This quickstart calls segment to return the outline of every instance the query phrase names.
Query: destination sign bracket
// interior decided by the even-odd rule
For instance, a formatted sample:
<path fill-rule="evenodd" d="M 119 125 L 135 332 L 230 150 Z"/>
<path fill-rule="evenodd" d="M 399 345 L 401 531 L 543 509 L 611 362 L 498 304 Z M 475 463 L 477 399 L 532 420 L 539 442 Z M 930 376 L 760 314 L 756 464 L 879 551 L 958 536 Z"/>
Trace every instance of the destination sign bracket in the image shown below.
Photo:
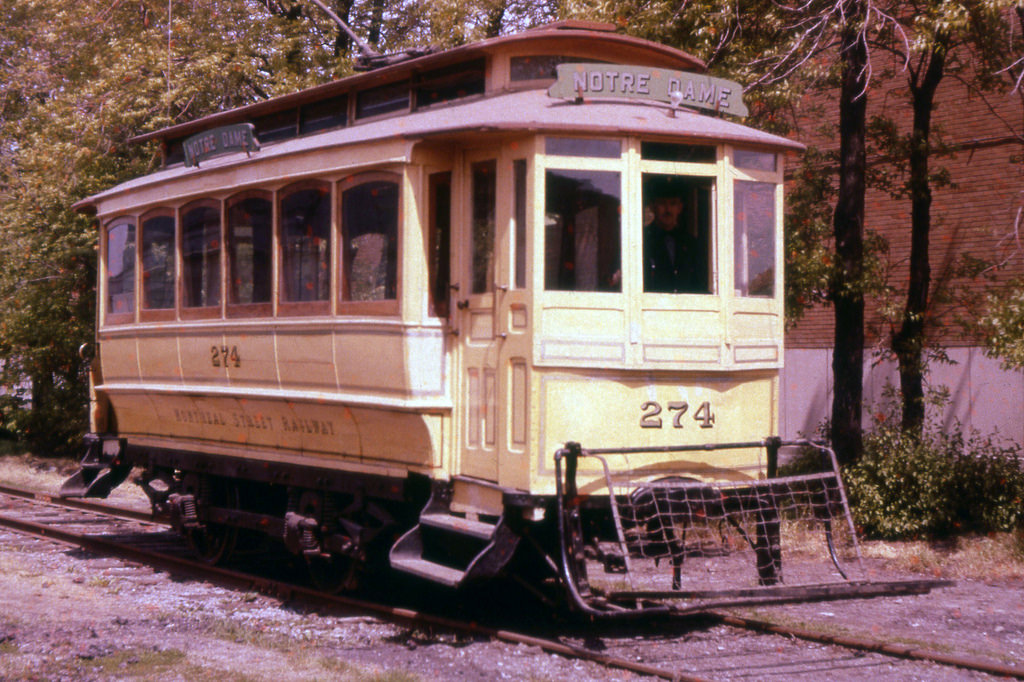
<path fill-rule="evenodd" d="M 588 98 L 615 98 L 657 102 L 671 105 L 692 107 L 745 117 L 749 112 L 742 99 L 742 87 L 734 81 L 693 73 L 649 67 L 600 63 L 565 63 L 557 66 L 557 80 L 548 90 L 549 97 L 578 101 Z"/>

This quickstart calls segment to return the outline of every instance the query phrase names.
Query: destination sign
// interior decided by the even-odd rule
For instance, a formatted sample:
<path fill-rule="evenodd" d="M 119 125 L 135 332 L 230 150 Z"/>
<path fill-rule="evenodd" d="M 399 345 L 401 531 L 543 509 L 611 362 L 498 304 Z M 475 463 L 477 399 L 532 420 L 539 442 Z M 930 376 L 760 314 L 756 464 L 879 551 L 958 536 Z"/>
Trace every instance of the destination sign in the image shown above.
<path fill-rule="evenodd" d="M 705 75 L 650 67 L 593 63 L 570 63 L 557 65 L 557 81 L 548 90 L 549 97 L 575 100 L 588 97 L 619 98 L 652 101 L 678 106 L 687 106 L 727 113 L 742 117 L 749 113 L 742 99 L 742 88 L 738 83 Z"/>
<path fill-rule="evenodd" d="M 226 153 L 238 151 L 252 152 L 260 149 L 258 142 L 255 137 L 253 124 L 246 123 L 222 127 L 197 134 L 185 140 L 184 145 L 185 166 L 190 167 L 197 167 L 201 161 Z"/>

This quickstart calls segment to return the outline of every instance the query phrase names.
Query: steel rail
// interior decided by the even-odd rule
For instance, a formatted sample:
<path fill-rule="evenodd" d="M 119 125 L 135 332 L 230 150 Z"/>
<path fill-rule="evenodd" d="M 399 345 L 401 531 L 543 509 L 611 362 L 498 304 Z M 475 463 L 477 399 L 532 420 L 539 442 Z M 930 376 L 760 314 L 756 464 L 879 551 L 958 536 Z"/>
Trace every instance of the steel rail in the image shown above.
<path fill-rule="evenodd" d="M 372 613 L 391 621 L 411 625 L 425 625 L 511 643 L 538 647 L 547 652 L 588 661 L 662 679 L 699 682 L 704 678 L 599 653 L 571 644 L 411 610 L 323 592 L 293 584 L 231 570 L 167 554 L 138 548 L 99 536 L 90 536 L 0 514 L 0 525 L 28 534 L 79 547 L 97 553 L 117 556 L 130 561 L 180 574 L 206 579 L 317 608 L 353 609 Z M 724 625 L 779 635 L 912 660 L 918 660 L 1017 679 L 1024 679 L 1024 669 L 977 658 L 954 655 L 918 647 L 852 636 L 826 634 L 735 615 L 724 611 L 706 610 L 703 614 Z M 110 505 L 60 498 L 48 494 L 0 485 L 0 493 L 42 503 L 146 522 L 156 522 L 151 515 Z"/>
<path fill-rule="evenodd" d="M 0 492 L 9 496 L 38 501 L 64 507 L 86 511 L 91 511 L 128 520 L 154 523 L 167 525 L 165 521 L 155 516 L 150 512 L 143 512 L 109 504 L 62 497 L 42 492 L 18 488 L 0 484 Z"/>
<path fill-rule="evenodd" d="M 231 570 L 167 554 L 138 548 L 97 535 L 87 535 L 41 524 L 0 513 L 0 525 L 27 534 L 78 547 L 98 554 L 111 555 L 136 563 L 178 574 L 209 580 L 249 591 L 255 591 L 287 601 L 297 602 L 318 609 L 358 610 L 371 613 L 388 620 L 409 625 L 427 626 L 485 637 L 514 644 L 538 647 L 547 652 L 658 678 L 683 682 L 705 682 L 703 678 L 592 651 L 582 647 L 502 629 L 485 626 L 475 622 L 465 622 L 404 608 L 389 606 L 354 598 L 326 593 L 293 584 Z M 0 492 L 43 503 L 79 509 L 79 503 L 64 505 L 68 500 L 26 491 L 11 493 L 4 487 Z M 89 508 L 95 513 L 104 514 L 103 509 Z"/>
<path fill-rule="evenodd" d="M 706 611 L 707 616 L 723 624 L 745 629 L 794 637 L 805 640 L 834 645 L 850 649 L 879 653 L 905 659 L 925 661 L 1001 676 L 1019 679 L 1024 679 L 1024 668 L 1009 666 L 978 658 L 961 656 L 913 646 L 844 635 L 834 635 L 786 626 L 718 611 Z"/>

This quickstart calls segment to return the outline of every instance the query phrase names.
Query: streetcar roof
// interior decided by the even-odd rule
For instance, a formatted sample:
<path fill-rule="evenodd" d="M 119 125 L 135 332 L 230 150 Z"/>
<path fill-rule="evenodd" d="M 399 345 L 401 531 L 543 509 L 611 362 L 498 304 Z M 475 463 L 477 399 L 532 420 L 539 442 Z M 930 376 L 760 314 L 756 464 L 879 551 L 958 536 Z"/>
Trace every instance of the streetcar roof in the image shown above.
<path fill-rule="evenodd" d="M 74 208 L 93 213 L 106 200 L 119 195 L 118 206 L 125 206 L 127 193 L 145 188 L 151 190 L 161 183 L 185 181 L 179 188 L 182 196 L 191 192 L 189 179 L 200 178 L 213 169 L 241 170 L 246 163 L 297 158 L 305 153 L 402 140 L 409 143 L 403 152 L 389 151 L 387 161 L 406 161 L 416 141 L 485 133 L 531 133 L 565 135 L 634 135 L 666 138 L 691 143 L 748 145 L 778 151 L 804 149 L 801 144 L 721 118 L 681 108 L 673 111 L 668 105 L 642 101 L 589 99 L 580 104 L 551 97 L 534 81 L 520 89 L 488 83 L 483 93 L 401 113 L 352 121 L 322 131 L 269 142 L 252 156 L 239 150 L 201 161 L 200 169 L 175 163 L 78 202 Z M 136 143 L 156 139 L 179 145 L 187 137 L 226 126 L 290 113 L 308 105 L 348 96 L 386 84 L 406 83 L 424 73 L 449 70 L 491 56 L 561 55 L 572 58 L 611 55 L 618 61 L 659 68 L 704 71 L 704 63 L 686 52 L 654 42 L 616 33 L 615 25 L 581 21 L 564 21 L 443 51 L 413 57 L 320 86 L 198 119 L 133 138 Z M 285 180 L 291 175 L 262 168 L 276 179 Z M 295 174 L 303 173 L 300 161 Z M 236 182 L 244 180 L 234 172 Z"/>
<path fill-rule="evenodd" d="M 588 47 L 600 42 L 602 51 L 615 55 L 617 59 L 638 60 L 646 65 L 704 72 L 706 65 L 702 60 L 681 50 L 647 40 L 618 33 L 614 24 L 575 20 L 564 20 L 517 33 L 484 40 L 442 51 L 428 53 L 321 85 L 225 111 L 134 137 L 131 142 L 142 142 L 154 139 L 174 139 L 217 126 L 247 120 L 288 109 L 295 106 L 355 92 L 364 87 L 371 87 L 398 80 L 430 70 L 468 62 L 474 59 L 514 48 L 520 51 L 536 47 L 542 51 L 556 46 L 568 54 L 576 53 L 582 45 Z"/>
<path fill-rule="evenodd" d="M 214 169 L 239 168 L 248 163 L 299 155 L 312 150 L 338 149 L 367 143 L 403 140 L 413 143 L 425 140 L 451 138 L 474 133 L 530 133 L 564 135 L 632 135 L 673 139 L 690 143 L 718 144 L 723 143 L 757 147 L 774 151 L 803 150 L 803 145 L 788 139 L 761 131 L 718 117 L 701 114 L 687 109 L 672 110 L 669 106 L 630 101 L 593 99 L 580 104 L 549 97 L 544 90 L 524 90 L 470 100 L 451 105 L 385 118 L 269 144 L 249 158 L 246 152 L 236 152 L 204 161 L 199 169 L 178 164 L 129 181 L 80 202 L 76 207 L 87 210 L 108 198 L 153 185 L 195 176 Z"/>

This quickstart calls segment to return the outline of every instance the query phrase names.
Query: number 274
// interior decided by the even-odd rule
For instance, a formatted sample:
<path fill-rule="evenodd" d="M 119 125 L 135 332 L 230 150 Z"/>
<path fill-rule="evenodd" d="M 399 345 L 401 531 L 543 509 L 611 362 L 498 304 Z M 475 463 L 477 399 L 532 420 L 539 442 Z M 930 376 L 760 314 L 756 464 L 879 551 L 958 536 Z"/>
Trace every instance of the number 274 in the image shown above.
<path fill-rule="evenodd" d="M 641 428 L 662 428 L 662 421 L 661 414 L 663 410 L 661 403 L 649 401 L 641 404 L 641 411 L 640 424 Z M 666 405 L 673 428 L 680 429 L 684 427 L 683 418 L 687 413 L 690 407 L 688 403 L 684 402 L 668 402 Z M 714 428 L 715 418 L 710 402 L 704 401 L 693 414 L 692 419 L 700 424 L 701 428 Z"/>

